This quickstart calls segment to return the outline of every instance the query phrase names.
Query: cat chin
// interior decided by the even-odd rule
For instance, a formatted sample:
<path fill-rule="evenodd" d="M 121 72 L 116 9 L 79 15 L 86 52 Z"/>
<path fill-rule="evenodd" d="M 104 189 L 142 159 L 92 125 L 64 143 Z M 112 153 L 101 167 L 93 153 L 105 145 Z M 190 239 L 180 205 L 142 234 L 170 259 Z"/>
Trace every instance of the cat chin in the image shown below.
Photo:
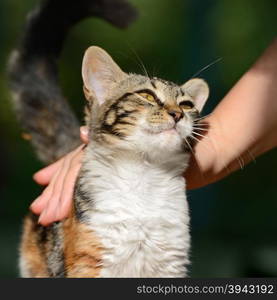
<path fill-rule="evenodd" d="M 129 139 L 135 150 L 144 153 L 148 156 L 155 158 L 162 158 L 166 159 L 166 157 L 171 157 L 173 154 L 178 153 L 183 150 L 183 143 L 181 137 L 175 129 L 168 129 L 161 132 L 153 134 L 148 132 L 144 130 L 139 131 L 133 136 Z"/>

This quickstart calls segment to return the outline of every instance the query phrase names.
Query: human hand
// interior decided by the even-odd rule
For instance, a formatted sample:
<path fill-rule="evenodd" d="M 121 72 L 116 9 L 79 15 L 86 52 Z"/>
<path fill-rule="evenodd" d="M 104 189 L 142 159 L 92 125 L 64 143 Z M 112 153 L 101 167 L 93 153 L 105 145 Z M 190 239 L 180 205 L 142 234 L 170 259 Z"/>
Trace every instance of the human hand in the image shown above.
<path fill-rule="evenodd" d="M 46 226 L 56 221 L 60 221 L 68 216 L 71 208 L 74 189 L 75 184 L 80 168 L 83 155 L 83 151 L 84 145 L 88 143 L 88 132 L 87 127 L 84 126 L 80 128 L 80 136 L 83 144 L 54 163 L 46 167 L 35 173 L 33 177 L 36 182 L 41 185 L 47 185 L 41 195 L 31 204 L 30 208 L 33 213 L 40 215 L 38 222 L 42 225 Z"/>
<path fill-rule="evenodd" d="M 247 72 L 242 77 L 228 93 L 211 114 L 203 120 L 207 125 L 208 130 L 200 133 L 204 136 L 194 149 L 190 165 L 185 175 L 189 189 L 193 189 L 198 188 L 219 180 L 229 175 L 230 173 L 239 169 L 243 169 L 245 165 L 264 153 L 272 149 L 277 147 L 277 120 L 276 116 L 277 112 L 277 87 L 276 83 L 277 73 L 277 37 L 261 56 Z"/>

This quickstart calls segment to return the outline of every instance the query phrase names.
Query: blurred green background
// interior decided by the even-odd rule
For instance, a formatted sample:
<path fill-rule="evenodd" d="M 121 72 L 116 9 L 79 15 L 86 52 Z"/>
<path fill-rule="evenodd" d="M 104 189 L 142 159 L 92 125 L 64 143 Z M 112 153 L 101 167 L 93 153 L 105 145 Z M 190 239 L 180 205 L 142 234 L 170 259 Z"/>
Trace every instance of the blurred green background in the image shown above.
<path fill-rule="evenodd" d="M 129 29 L 124 31 L 116 29 L 102 20 L 88 19 L 76 26 L 68 37 L 60 63 L 60 75 L 64 91 L 76 113 L 82 118 L 82 106 L 84 102 L 80 72 L 80 65 L 84 50 L 92 44 L 100 46 L 107 50 L 126 71 L 143 73 L 140 61 L 142 60 L 149 74 L 182 83 L 208 64 L 219 58 L 223 59 L 200 74 L 211 85 L 211 97 L 204 113 L 209 113 L 232 86 L 257 58 L 277 33 L 277 0 L 271 0 L 150 0 L 130 0 L 139 9 L 140 17 Z M 234 174 L 220 182 L 196 191 L 188 192 L 192 216 L 192 226 L 191 277 L 248 277 L 277 276 L 277 189 L 276 185 L 277 159 L 277 151 L 273 150 L 249 165 L 245 169 Z M 26 14 L 39 1 L 35 0 L 0 0 L 0 129 L 1 136 L 0 177 L 0 277 L 18 277 L 17 263 L 18 255 L 17 250 L 22 219 L 31 201 L 39 195 L 40 190 L 31 179 L 32 174 L 42 166 L 33 153 L 29 144 L 21 139 L 21 132 L 12 111 L 5 72 L 8 55 L 17 42 L 24 24 Z"/>

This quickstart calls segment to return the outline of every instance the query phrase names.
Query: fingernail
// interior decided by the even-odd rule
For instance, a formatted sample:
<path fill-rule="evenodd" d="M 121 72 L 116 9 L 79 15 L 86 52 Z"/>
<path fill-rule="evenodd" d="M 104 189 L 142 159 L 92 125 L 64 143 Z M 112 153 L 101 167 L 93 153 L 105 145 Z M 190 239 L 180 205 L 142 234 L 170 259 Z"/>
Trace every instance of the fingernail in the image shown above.
<path fill-rule="evenodd" d="M 86 135 L 88 135 L 88 127 L 86 126 L 82 126 L 80 129 L 81 134 Z"/>
<path fill-rule="evenodd" d="M 30 204 L 29 209 L 31 208 L 38 203 L 38 198 L 36 199 Z"/>
<path fill-rule="evenodd" d="M 37 172 L 33 174 L 32 178 L 36 183 L 37 181 L 36 177 L 38 172 Z"/>
<path fill-rule="evenodd" d="M 46 213 L 45 209 L 41 214 L 38 220 L 38 224 L 42 223 L 41 222 L 41 221 L 46 214 Z"/>

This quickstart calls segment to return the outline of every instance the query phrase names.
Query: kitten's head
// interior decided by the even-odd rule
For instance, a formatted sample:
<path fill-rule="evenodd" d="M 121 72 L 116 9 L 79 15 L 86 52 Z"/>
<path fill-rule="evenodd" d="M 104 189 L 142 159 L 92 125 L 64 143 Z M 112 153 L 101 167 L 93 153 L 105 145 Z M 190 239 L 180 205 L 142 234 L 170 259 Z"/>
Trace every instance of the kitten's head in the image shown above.
<path fill-rule="evenodd" d="M 82 73 L 84 84 L 84 90 L 88 103 L 87 118 L 91 132 L 92 139 L 115 149 L 119 148 L 142 152 L 149 155 L 159 155 L 170 154 L 183 151 L 185 141 L 192 133 L 194 120 L 202 109 L 208 97 L 209 91 L 208 85 L 201 79 L 191 79 L 181 86 L 156 78 L 150 78 L 140 75 L 124 73 L 106 52 L 98 47 L 90 47 L 86 52 L 83 60 Z"/>

